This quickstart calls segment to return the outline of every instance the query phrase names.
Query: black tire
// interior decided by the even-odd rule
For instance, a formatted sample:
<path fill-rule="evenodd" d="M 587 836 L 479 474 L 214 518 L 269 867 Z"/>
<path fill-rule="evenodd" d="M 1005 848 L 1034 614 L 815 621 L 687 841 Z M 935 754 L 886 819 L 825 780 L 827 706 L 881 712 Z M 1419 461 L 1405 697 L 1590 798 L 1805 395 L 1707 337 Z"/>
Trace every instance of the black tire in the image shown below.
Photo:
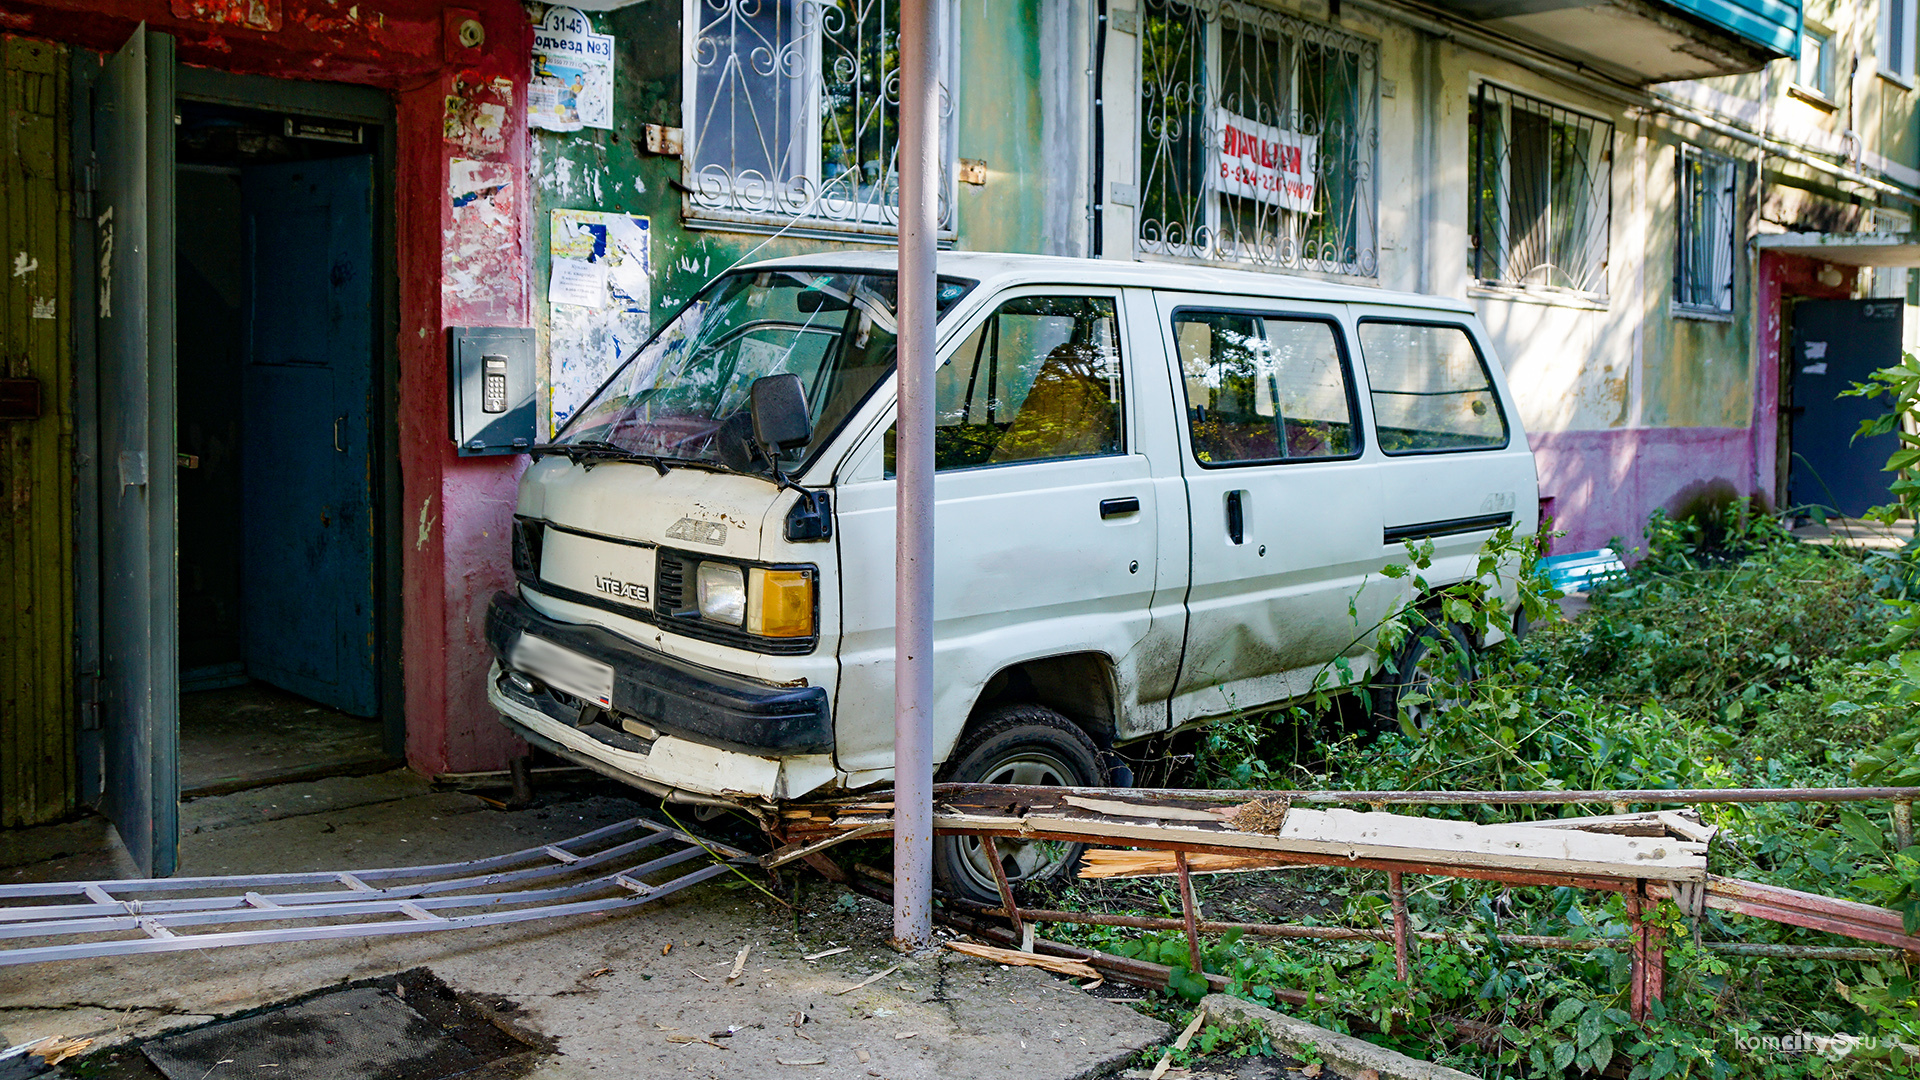
<path fill-rule="evenodd" d="M 1071 786 L 1099 786 L 1105 783 L 1105 770 L 1097 747 L 1085 732 L 1054 710 L 1034 705 L 1008 705 L 988 711 L 957 747 L 939 776 L 943 781 Z M 998 906 L 1001 898 L 981 841 L 978 837 L 948 836 L 935 838 L 933 860 L 936 884 L 952 896 L 990 906 Z M 995 844 L 1010 884 L 1047 878 L 1077 863 L 1085 845 L 999 839 Z"/>
<path fill-rule="evenodd" d="M 1475 674 L 1472 645 L 1465 628 L 1456 623 L 1440 625 L 1428 623 L 1414 632 L 1403 645 L 1392 672 L 1382 671 L 1373 684 L 1372 696 L 1376 721 L 1386 724 L 1396 724 L 1410 731 L 1424 730 L 1430 723 L 1437 704 L 1436 692 L 1444 697 L 1446 685 L 1470 683 Z M 1403 698 L 1416 691 L 1427 696 L 1428 701 L 1403 705 Z"/>

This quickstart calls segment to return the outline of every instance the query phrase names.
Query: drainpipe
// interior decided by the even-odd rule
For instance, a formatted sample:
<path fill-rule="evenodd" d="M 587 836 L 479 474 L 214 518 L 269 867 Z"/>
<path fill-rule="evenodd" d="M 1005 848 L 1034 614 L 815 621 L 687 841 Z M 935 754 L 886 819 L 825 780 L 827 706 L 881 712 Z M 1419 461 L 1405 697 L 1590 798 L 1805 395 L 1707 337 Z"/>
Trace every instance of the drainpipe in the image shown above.
<path fill-rule="evenodd" d="M 896 948 L 910 953 L 931 946 L 932 808 L 931 722 L 933 701 L 934 471 L 933 451 L 938 143 L 936 0 L 901 0 L 899 47 L 899 161 L 897 498 L 893 941 Z"/>
<path fill-rule="evenodd" d="M 1541 75 L 1615 102 L 1674 118 L 1759 149 L 1765 153 L 1868 188 L 1877 193 L 1920 206 L 1920 195 L 1848 167 L 1829 162 L 1764 134 L 1747 131 L 1711 117 L 1665 95 L 1645 92 L 1574 72 L 1560 62 L 1506 43 L 1466 24 L 1452 22 L 1437 14 L 1433 18 L 1376 0 L 1349 0 L 1353 6 L 1382 18 L 1449 39 Z"/>

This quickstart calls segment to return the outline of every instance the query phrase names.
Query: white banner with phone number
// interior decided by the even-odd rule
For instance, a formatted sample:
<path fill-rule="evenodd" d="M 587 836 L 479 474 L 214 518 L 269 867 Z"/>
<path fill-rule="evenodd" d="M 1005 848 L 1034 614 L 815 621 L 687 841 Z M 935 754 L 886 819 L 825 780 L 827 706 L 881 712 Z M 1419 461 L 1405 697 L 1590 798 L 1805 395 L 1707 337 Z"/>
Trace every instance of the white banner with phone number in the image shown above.
<path fill-rule="evenodd" d="M 1215 105 L 1211 119 L 1218 164 L 1210 179 L 1213 189 L 1224 194 L 1271 203 L 1289 210 L 1305 212 L 1312 209 L 1316 189 L 1317 137 L 1290 132 L 1255 122 Z"/>

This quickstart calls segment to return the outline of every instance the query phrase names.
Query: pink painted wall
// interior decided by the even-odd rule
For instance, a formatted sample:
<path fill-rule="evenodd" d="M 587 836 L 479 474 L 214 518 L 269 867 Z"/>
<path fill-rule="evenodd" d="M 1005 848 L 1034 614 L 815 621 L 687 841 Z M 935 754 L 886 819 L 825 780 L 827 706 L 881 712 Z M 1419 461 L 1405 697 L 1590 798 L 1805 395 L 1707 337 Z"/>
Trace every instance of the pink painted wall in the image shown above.
<path fill-rule="evenodd" d="M 1840 285 L 1824 286 L 1816 279 L 1822 263 L 1813 259 L 1762 252 L 1756 277 L 1755 380 L 1752 419 L 1748 428 L 1642 428 L 1528 433 L 1539 475 L 1540 497 L 1551 500 L 1555 527 L 1568 532 L 1552 545 L 1557 553 L 1605 547 L 1613 537 L 1625 539 L 1629 552 L 1642 544 L 1644 523 L 1654 510 L 1683 511 L 1698 498 L 1712 494 L 1759 495 L 1769 507 L 1777 502 L 1776 473 L 1779 449 L 1780 349 L 1786 327 L 1785 304 L 1798 297 L 1846 299 L 1852 293 L 1856 269 L 1843 266 Z"/>
<path fill-rule="evenodd" d="M 1752 491 L 1752 433 L 1746 428 L 1639 428 L 1609 430 L 1529 433 L 1529 444 L 1535 455 L 1541 498 L 1552 499 L 1555 527 L 1569 534 L 1553 541 L 1554 552 L 1584 551 L 1607 546 L 1612 537 L 1625 538 L 1629 549 L 1640 546 L 1644 524 L 1654 509 L 1680 510 L 1697 497 L 1718 489 L 1744 494 Z"/>

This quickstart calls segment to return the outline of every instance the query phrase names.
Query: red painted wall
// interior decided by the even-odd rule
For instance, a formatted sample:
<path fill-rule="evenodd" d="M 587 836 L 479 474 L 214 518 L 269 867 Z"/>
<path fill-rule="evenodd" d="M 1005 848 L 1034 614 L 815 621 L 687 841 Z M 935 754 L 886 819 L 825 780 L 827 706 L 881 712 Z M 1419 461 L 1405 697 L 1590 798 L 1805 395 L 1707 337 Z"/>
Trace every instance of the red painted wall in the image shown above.
<path fill-rule="evenodd" d="M 445 329 L 451 325 L 529 325 L 525 96 L 532 34 L 524 9 L 514 0 L 467 0 L 457 6 L 426 0 L 0 0 L 0 30 L 108 52 L 119 49 L 141 22 L 175 37 L 181 62 L 250 74 L 370 85 L 392 92 L 396 106 L 399 315 L 399 437 L 405 520 L 402 551 L 404 634 L 399 644 L 405 680 L 408 764 L 427 773 L 498 768 L 518 747 L 485 706 L 481 625 L 488 596 L 511 583 L 508 534 L 520 458 L 459 459 L 449 439 Z M 485 41 L 476 48 L 461 44 L 457 31 L 467 19 L 481 24 Z M 249 11 L 268 13 L 268 28 L 240 26 Z"/>

